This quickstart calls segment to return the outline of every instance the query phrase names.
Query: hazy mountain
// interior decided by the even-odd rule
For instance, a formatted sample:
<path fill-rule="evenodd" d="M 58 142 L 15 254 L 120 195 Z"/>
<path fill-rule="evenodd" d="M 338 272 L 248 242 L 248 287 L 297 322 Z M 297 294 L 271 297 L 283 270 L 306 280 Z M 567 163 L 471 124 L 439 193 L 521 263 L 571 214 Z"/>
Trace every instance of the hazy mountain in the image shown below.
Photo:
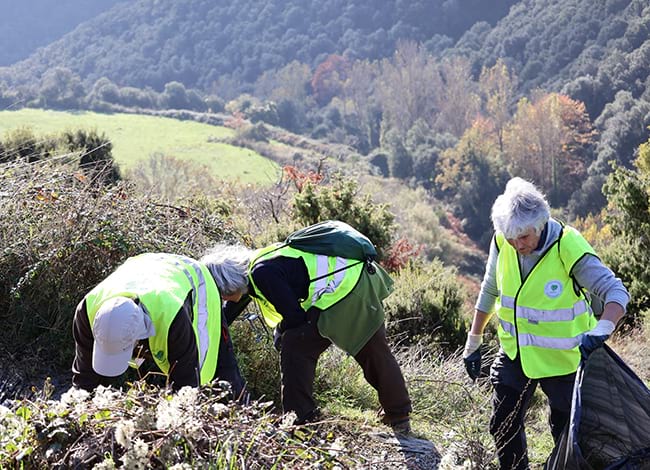
<path fill-rule="evenodd" d="M 169 81 L 179 81 L 187 86 L 207 89 L 224 78 L 237 83 L 250 83 L 266 70 L 278 68 L 296 59 L 313 66 L 332 53 L 345 54 L 352 58 L 376 58 L 391 55 L 398 39 L 451 44 L 477 21 L 495 22 L 507 13 L 514 0 L 377 0 L 371 4 L 358 0 L 329 0 L 325 2 L 310 0 L 270 0 L 265 2 L 242 0 L 237 2 L 206 0 L 140 0 L 125 3 L 84 23 L 61 39 L 38 51 L 29 58 L 11 69 L 3 78 L 11 83 L 25 83 L 39 78 L 44 71 L 56 66 L 66 67 L 89 84 L 104 76 L 121 85 L 161 89 Z"/>
<path fill-rule="evenodd" d="M 110 8 L 121 0 L 0 0 L 0 66 L 8 65 L 26 58 L 39 47 L 45 46 L 71 31 L 83 22 Z"/>

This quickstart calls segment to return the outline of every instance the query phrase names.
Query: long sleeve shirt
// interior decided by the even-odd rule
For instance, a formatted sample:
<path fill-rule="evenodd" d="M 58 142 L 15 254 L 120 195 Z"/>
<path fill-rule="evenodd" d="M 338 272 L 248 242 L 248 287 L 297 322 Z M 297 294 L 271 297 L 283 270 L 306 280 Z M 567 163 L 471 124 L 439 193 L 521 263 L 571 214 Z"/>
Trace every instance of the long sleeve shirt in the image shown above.
<path fill-rule="evenodd" d="M 583 288 L 603 301 L 603 305 L 613 301 L 622 306 L 625 311 L 630 298 L 629 293 L 619 278 L 595 256 L 587 255 L 577 262 L 570 273 L 579 284 Z M 494 240 L 491 244 L 485 273 L 475 307 L 477 310 L 487 313 L 492 313 L 498 296 L 498 292 L 496 280 L 496 273 L 498 250 Z M 540 246 L 529 255 L 518 255 L 521 273 L 524 278 L 528 276 L 531 270 L 549 246 L 557 240 L 561 232 L 562 226 L 557 220 L 550 219 L 542 235 L 545 239 L 540 241 Z"/>
<path fill-rule="evenodd" d="M 278 326 L 280 331 L 297 327 L 306 322 L 306 313 L 302 307 L 300 301 L 308 296 L 309 278 L 307 269 L 302 259 L 279 256 L 255 264 L 251 272 L 251 276 L 259 292 L 252 291 L 253 287 L 249 286 L 251 291 L 249 296 L 245 296 L 238 302 L 225 302 L 224 313 L 231 323 L 244 309 L 250 300 L 250 296 L 255 297 L 261 294 L 268 300 L 283 317 L 283 321 Z"/>
<path fill-rule="evenodd" d="M 170 326 L 168 334 L 168 357 L 170 366 L 169 379 L 173 389 L 177 390 L 184 386 L 198 386 L 200 382 L 198 355 L 195 336 L 192 324 L 192 299 L 190 293 Z M 85 299 L 78 305 L 73 322 L 73 335 L 76 344 L 75 355 L 72 367 L 73 377 L 72 381 L 74 386 L 90 391 L 101 385 L 107 386 L 114 382 L 115 378 L 102 376 L 96 373 L 92 367 L 92 354 L 94 342 L 94 338 L 87 313 Z M 149 362 L 144 368 L 151 368 L 153 361 L 148 346 L 148 340 L 142 340 L 137 344 L 144 349 L 139 355 Z M 158 369 L 154 365 L 153 370 Z"/>

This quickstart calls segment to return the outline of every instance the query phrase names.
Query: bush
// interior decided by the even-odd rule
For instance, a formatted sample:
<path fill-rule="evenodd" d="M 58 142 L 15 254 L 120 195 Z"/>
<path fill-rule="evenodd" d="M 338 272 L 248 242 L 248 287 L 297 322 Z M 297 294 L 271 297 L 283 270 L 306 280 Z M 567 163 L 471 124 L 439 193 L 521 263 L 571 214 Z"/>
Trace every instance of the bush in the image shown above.
<path fill-rule="evenodd" d="M 650 242 L 647 236 L 650 230 L 650 143 L 641 145 L 638 159 L 635 163 L 637 167 L 636 171 L 618 167 L 609 176 L 606 184 L 603 189 L 608 198 L 610 210 L 606 213 L 605 220 L 611 227 L 615 239 L 602 250 L 603 261 L 620 277 L 630 293 L 631 299 L 627 309 L 627 313 L 623 320 L 627 325 L 638 326 L 650 310 L 650 273 L 647 268 L 650 258 Z"/>
<path fill-rule="evenodd" d="M 301 191 L 295 194 L 293 218 L 297 222 L 306 226 L 325 220 L 340 220 L 349 224 L 368 237 L 375 244 L 380 260 L 390 245 L 392 237 L 394 216 L 389 210 L 387 204 L 375 204 L 369 195 L 358 195 L 358 182 L 337 175 L 329 185 L 318 185 L 306 180 Z"/>
<path fill-rule="evenodd" d="M 395 284 L 393 293 L 385 300 L 388 333 L 395 343 L 405 347 L 419 343 L 432 347 L 439 348 L 446 352 L 453 352 L 464 343 L 467 332 L 462 313 L 463 297 L 460 285 L 456 279 L 456 269 L 444 267 L 440 261 L 434 260 L 429 266 L 412 263 L 394 276 Z"/>
<path fill-rule="evenodd" d="M 5 326 L 0 334 L 0 342 L 10 353 L 19 352 L 25 357 L 27 348 L 37 349 L 40 356 L 60 366 L 69 366 L 73 353 L 74 343 L 71 337 L 71 321 L 76 305 L 91 288 L 103 279 L 128 257 L 147 251 L 173 252 L 198 257 L 212 243 L 230 236 L 230 227 L 223 216 L 208 204 L 198 204 L 190 209 L 157 204 L 147 196 L 134 194 L 132 186 L 125 182 L 112 186 L 100 186 L 77 172 L 78 162 L 62 163 L 59 158 L 34 163 L 18 162 L 4 165 L 0 172 L 1 199 L 0 210 L 0 244 L 3 248 L 0 258 L 0 310 L 3 314 Z"/>
<path fill-rule="evenodd" d="M 32 162 L 49 157 L 55 151 L 56 143 L 55 138 L 37 138 L 30 128 L 17 128 L 7 134 L 5 141 L 0 144 L 0 163 L 11 162 L 17 160 Z"/>

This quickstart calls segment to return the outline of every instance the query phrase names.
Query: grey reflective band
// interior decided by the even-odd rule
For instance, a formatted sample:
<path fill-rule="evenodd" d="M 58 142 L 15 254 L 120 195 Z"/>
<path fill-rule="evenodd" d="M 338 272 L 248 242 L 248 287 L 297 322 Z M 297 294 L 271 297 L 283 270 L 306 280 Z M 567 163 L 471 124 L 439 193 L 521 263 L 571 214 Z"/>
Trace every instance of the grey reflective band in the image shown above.
<path fill-rule="evenodd" d="M 516 333 L 516 329 L 514 325 L 514 324 L 511 323 L 506 321 L 501 318 L 499 318 L 499 322 L 503 330 L 508 333 L 512 336 L 514 337 Z"/>
<path fill-rule="evenodd" d="M 316 255 L 316 262 L 317 268 L 316 279 L 314 282 L 314 289 L 312 297 L 312 305 L 325 294 L 334 292 L 342 282 L 347 272 L 343 269 L 347 266 L 348 260 L 340 257 L 336 257 L 335 267 L 332 271 L 334 276 L 330 280 L 329 272 L 330 274 L 329 261 L 329 257 L 324 255 Z"/>
<path fill-rule="evenodd" d="M 507 308 L 514 309 L 515 307 L 515 298 L 513 297 L 508 296 L 504 295 L 500 295 L 500 302 L 502 306 Z"/>
<path fill-rule="evenodd" d="M 553 310 L 542 310 L 517 306 L 516 312 L 517 318 L 523 318 L 535 322 L 546 322 L 571 321 L 576 317 L 589 311 L 587 304 L 584 300 L 580 300 L 574 304 L 573 308 L 569 308 Z"/>
<path fill-rule="evenodd" d="M 199 356 L 199 370 L 201 370 L 205 360 L 210 342 L 207 324 L 208 318 L 207 297 L 206 282 L 200 264 L 193 259 L 180 255 L 163 255 L 160 259 L 174 259 L 174 263 L 182 269 L 191 285 L 193 295 L 193 299 L 197 304 L 197 324 L 199 340 L 198 348 Z M 191 274 L 182 263 L 189 265 L 192 267 L 199 281 L 198 289 Z"/>
<path fill-rule="evenodd" d="M 535 346 L 550 349 L 569 350 L 577 347 L 580 343 L 583 334 L 574 337 L 566 338 L 562 338 L 548 337 L 530 334 L 517 334 L 518 343 L 520 347 L 527 346 Z M 504 331 L 514 337 L 516 332 L 515 326 L 511 323 L 499 318 L 500 325 Z"/>
<path fill-rule="evenodd" d="M 576 317 L 589 311 L 589 307 L 584 299 L 580 299 L 574 304 L 573 308 L 569 308 L 553 310 L 542 310 L 516 305 L 516 317 L 528 320 L 534 322 L 546 322 L 571 321 Z M 502 306 L 506 308 L 515 309 L 515 298 L 509 296 L 501 295 L 500 300 Z"/>
<path fill-rule="evenodd" d="M 581 334 L 575 337 L 567 338 L 556 338 L 540 336 L 529 334 L 522 334 L 518 336 L 518 341 L 520 346 L 535 346 L 548 349 L 571 350 L 579 345 L 583 334 Z"/>

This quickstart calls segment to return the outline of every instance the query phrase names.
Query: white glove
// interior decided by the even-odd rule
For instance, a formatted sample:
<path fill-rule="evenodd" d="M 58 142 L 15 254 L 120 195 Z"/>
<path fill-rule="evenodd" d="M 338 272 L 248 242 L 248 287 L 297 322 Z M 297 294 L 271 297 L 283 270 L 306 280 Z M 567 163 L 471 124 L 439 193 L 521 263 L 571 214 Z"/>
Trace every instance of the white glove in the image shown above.
<path fill-rule="evenodd" d="M 609 336 L 613 333 L 615 328 L 615 324 L 611 321 L 605 319 L 601 319 L 594 328 L 586 332 L 585 334 L 591 336 Z"/>
<path fill-rule="evenodd" d="M 467 358 L 469 356 L 474 352 L 481 346 L 482 342 L 482 334 L 477 335 L 469 333 L 467 338 L 465 346 L 463 353 L 463 358 Z"/>

